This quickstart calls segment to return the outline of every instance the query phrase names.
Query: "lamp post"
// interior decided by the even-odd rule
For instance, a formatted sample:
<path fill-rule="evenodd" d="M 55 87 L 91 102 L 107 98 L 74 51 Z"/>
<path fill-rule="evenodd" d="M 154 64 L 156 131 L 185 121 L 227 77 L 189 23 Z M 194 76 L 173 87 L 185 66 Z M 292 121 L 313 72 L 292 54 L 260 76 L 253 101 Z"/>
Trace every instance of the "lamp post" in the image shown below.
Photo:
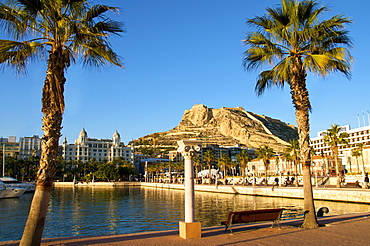
<path fill-rule="evenodd" d="M 315 175 L 316 188 L 317 186 L 318 188 L 318 183 L 317 170 L 317 164 L 316 163 L 312 164 L 314 165 Z"/>
<path fill-rule="evenodd" d="M 197 152 L 201 151 L 201 140 L 190 139 L 188 140 L 182 140 L 177 142 L 179 147 L 177 151 L 181 153 L 184 158 L 184 162 L 185 172 L 184 179 L 185 201 L 185 221 L 180 221 L 179 224 L 180 237 L 187 239 L 190 238 L 201 238 L 201 223 L 195 221 L 195 209 L 194 186 L 194 170 L 193 159 Z"/>
<path fill-rule="evenodd" d="M 2 175 L 4 178 L 5 174 L 5 143 L 3 143 L 3 166 Z"/>

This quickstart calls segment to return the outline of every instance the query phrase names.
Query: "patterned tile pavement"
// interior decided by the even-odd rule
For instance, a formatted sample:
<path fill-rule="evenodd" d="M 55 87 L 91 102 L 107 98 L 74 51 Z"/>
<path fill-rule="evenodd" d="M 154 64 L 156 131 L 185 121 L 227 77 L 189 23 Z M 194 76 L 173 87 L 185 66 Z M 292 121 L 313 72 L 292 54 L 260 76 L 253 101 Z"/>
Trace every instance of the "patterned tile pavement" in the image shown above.
<path fill-rule="evenodd" d="M 205 245 L 209 246 L 234 245 L 273 245 L 294 246 L 299 245 L 310 246 L 331 245 L 342 246 L 370 245 L 370 213 L 364 213 L 360 214 L 356 214 L 336 216 L 328 216 L 319 218 L 319 222 L 322 226 L 316 229 L 303 229 L 299 227 L 303 220 L 281 221 L 281 231 L 277 227 L 271 228 L 271 223 L 247 224 L 233 227 L 233 234 L 224 231 L 224 227 L 218 227 L 202 228 L 202 237 L 195 239 L 184 239 L 179 237 L 177 230 L 169 231 L 137 233 L 102 236 L 77 237 L 46 239 L 42 239 L 42 246 L 81 246 L 86 245 L 103 246 L 140 245 L 158 245 L 162 246 L 179 245 Z M 20 244 L 16 240 L 9 242 L 0 242 L 0 245 L 14 246 Z"/>

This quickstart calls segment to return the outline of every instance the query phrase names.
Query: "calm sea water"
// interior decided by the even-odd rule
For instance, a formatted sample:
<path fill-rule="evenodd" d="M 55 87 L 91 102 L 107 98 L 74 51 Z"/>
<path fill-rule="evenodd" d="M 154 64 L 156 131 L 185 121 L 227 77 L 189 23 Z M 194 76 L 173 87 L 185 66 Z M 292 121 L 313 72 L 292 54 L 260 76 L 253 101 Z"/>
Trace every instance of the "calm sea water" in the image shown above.
<path fill-rule="evenodd" d="M 178 222 L 184 220 L 184 192 L 180 190 L 174 190 L 139 187 L 106 188 L 86 187 L 59 187 L 53 189 L 44 231 L 43 238 L 63 237 L 89 235 L 101 235 L 178 229 Z M 284 207 L 288 210 L 283 213 L 283 219 L 289 219 L 302 216 L 303 200 L 297 199 L 274 198 L 227 194 L 222 194 L 202 192 L 196 192 L 196 220 L 201 222 L 202 226 L 219 226 L 221 221 L 225 220 L 229 211 Z M 25 194 L 21 197 L 16 199 L 0 199 L 0 241 L 18 240 L 21 238 L 32 198 L 33 194 Z M 360 204 L 317 201 L 315 204 L 317 209 L 324 206 L 330 209 L 329 215 L 334 215 L 365 212 L 370 211 L 370 205 Z"/>

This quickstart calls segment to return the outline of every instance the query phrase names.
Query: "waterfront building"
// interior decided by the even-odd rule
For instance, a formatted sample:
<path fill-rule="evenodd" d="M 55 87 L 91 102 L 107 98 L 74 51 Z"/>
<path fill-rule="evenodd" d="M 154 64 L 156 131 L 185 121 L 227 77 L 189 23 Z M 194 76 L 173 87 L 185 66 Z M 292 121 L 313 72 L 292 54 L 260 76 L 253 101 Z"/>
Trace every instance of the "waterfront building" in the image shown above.
<path fill-rule="evenodd" d="M 144 159 L 146 159 L 153 158 L 149 155 L 139 154 L 134 154 L 134 164 L 136 172 L 136 173 L 140 174 L 144 174 L 145 168 L 144 169 L 142 162 L 143 164 L 142 160 Z"/>
<path fill-rule="evenodd" d="M 168 152 L 169 159 L 173 162 L 182 162 L 184 159 L 182 155 L 176 150 L 172 150 Z"/>
<path fill-rule="evenodd" d="M 251 158 L 255 158 L 256 154 L 255 149 L 252 148 L 242 147 L 238 145 L 236 146 L 228 146 L 210 145 L 205 146 L 207 147 L 202 148 L 200 155 L 202 159 L 203 154 L 208 150 L 212 152 L 215 158 L 215 160 L 212 164 L 212 168 L 218 169 L 217 168 L 217 160 L 223 156 L 224 155 L 230 157 L 231 161 L 237 163 L 237 155 L 239 155 L 243 150 L 246 151 L 247 155 L 251 157 Z M 239 175 L 241 174 L 238 164 L 233 172 L 234 174 Z"/>
<path fill-rule="evenodd" d="M 60 154 L 65 161 L 72 160 L 78 160 L 84 163 L 88 162 L 89 160 L 93 158 L 98 161 L 104 161 L 102 160 L 112 161 L 117 158 L 121 157 L 125 160 L 133 163 L 134 159 L 134 151 L 132 147 L 126 146 L 121 141 L 120 135 L 117 130 L 113 135 L 111 139 L 102 139 L 88 138 L 87 132 L 83 128 L 79 135 L 74 144 L 68 144 L 67 139 L 65 138 L 61 147 L 60 148 Z"/>
<path fill-rule="evenodd" d="M 140 176 L 140 179 L 142 174 L 145 179 L 145 181 L 149 181 L 150 178 L 154 178 L 153 177 L 149 177 L 148 167 L 158 164 L 162 163 L 166 163 L 171 161 L 170 159 L 156 158 L 148 158 L 146 159 L 142 159 L 140 160 L 140 164 L 138 168 L 138 172 Z M 168 168 L 165 169 L 167 170 L 163 170 L 161 171 L 167 172 Z"/>
<path fill-rule="evenodd" d="M 362 164 L 365 168 L 365 172 L 370 172 L 370 126 L 366 126 L 353 129 L 351 129 L 350 125 L 346 125 L 341 127 L 341 132 L 347 132 L 349 136 L 348 139 L 348 144 L 339 146 L 339 158 L 340 158 L 342 167 L 347 171 L 353 173 L 362 173 Z M 331 155 L 332 155 L 330 147 L 325 143 L 323 138 L 326 132 L 325 130 L 318 132 L 316 137 L 310 139 L 310 144 L 315 151 L 316 156 L 321 156 L 320 164 L 324 165 L 325 160 L 330 162 L 325 164 L 329 166 L 329 170 L 332 174 L 333 170 L 335 173 L 335 165 L 332 160 L 330 163 Z M 362 144 L 362 152 L 360 157 L 353 156 L 352 150 L 358 148 L 359 148 L 359 144 Z"/>
<path fill-rule="evenodd" d="M 40 156 L 41 154 L 41 139 L 38 135 L 34 135 L 30 137 L 20 137 L 19 140 L 19 154 L 18 159 L 27 159 L 31 156 Z"/>
<path fill-rule="evenodd" d="M 302 166 L 299 162 L 296 168 L 293 161 L 284 157 L 284 155 L 277 155 L 269 160 L 270 162 L 267 169 L 267 174 L 270 176 L 277 176 L 282 175 L 286 176 L 293 175 L 302 175 Z M 333 157 L 329 155 L 322 156 L 320 155 L 316 155 L 311 157 L 311 174 L 317 176 L 324 176 L 328 174 L 335 175 L 335 163 Z M 248 163 L 248 176 L 263 176 L 265 172 L 264 164 L 261 159 L 254 159 Z"/>
<path fill-rule="evenodd" d="M 19 144 L 20 143 L 16 142 L 16 137 L 12 136 L 11 136 L 7 138 L 5 138 L 1 137 L 0 146 L 1 157 L 10 157 L 16 157 L 19 155 L 20 147 L 19 149 Z"/>
<path fill-rule="evenodd" d="M 16 137 L 14 136 L 8 136 L 7 138 L 3 137 L 0 137 L 0 142 L 16 142 Z"/>
<path fill-rule="evenodd" d="M 297 170 L 295 169 L 293 161 L 287 159 L 282 155 L 277 155 L 275 156 L 269 160 L 269 163 L 267 167 L 267 175 L 272 176 L 286 175 L 301 174 L 301 170 L 302 170 L 300 165 L 297 166 Z M 250 161 L 247 166 L 247 174 L 250 176 L 257 176 L 259 177 L 264 176 L 265 170 L 264 164 L 262 159 L 257 159 L 257 158 Z"/>

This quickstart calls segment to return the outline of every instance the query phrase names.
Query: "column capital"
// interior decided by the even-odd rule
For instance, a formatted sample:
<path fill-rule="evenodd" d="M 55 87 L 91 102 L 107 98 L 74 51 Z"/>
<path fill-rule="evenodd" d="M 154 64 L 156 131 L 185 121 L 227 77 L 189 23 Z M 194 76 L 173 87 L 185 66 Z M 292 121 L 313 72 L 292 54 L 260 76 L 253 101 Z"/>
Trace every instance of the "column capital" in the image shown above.
<path fill-rule="evenodd" d="M 194 156 L 195 154 L 201 150 L 201 140 L 191 139 L 187 139 L 189 140 L 183 140 L 177 141 L 177 142 L 179 146 L 177 150 L 180 153 L 185 157 L 188 156 Z"/>

